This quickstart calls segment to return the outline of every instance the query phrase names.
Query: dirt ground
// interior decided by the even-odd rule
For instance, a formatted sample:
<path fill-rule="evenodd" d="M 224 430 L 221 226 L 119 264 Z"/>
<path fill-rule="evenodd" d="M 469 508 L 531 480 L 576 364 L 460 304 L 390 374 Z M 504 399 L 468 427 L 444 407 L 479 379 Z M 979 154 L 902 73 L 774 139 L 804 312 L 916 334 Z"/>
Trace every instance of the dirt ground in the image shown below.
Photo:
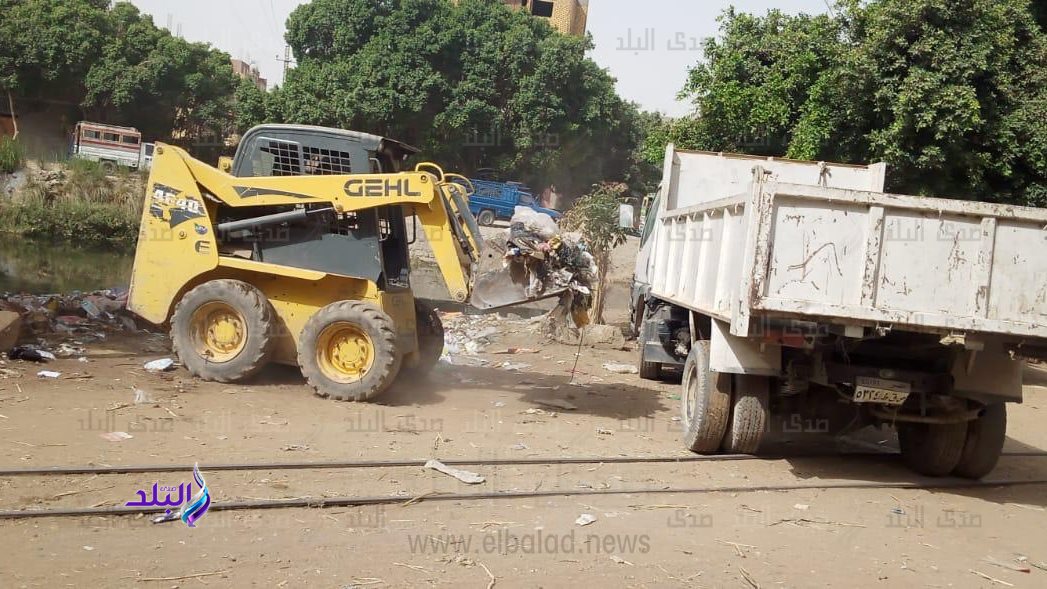
<path fill-rule="evenodd" d="M 165 338 L 146 334 L 89 344 L 84 363 L 73 357 L 46 366 L 63 374 L 59 379 L 37 378 L 38 365 L 8 362 L 9 375 L 0 381 L 0 469 L 58 466 L 200 463 L 215 505 L 237 500 L 388 496 L 408 500 L 424 495 L 504 491 L 591 491 L 595 494 L 473 501 L 438 500 L 374 507 L 210 511 L 191 529 L 178 521 L 154 526 L 146 517 L 77 517 L 0 520 L 0 587 L 419 587 L 939 587 L 1047 587 L 1047 571 L 1034 566 L 1047 561 L 1047 494 L 1043 485 L 952 490 L 807 489 L 792 491 L 749 491 L 747 487 L 801 484 L 921 481 L 891 457 L 825 457 L 839 448 L 896 447 L 893 434 L 871 431 L 850 442 L 809 433 L 797 444 L 774 443 L 768 450 L 790 458 L 725 462 L 464 467 L 487 478 L 474 486 L 422 467 L 208 472 L 206 464 L 238 462 L 688 456 L 680 441 L 678 384 L 649 382 L 605 370 L 604 362 L 635 363 L 635 350 L 582 350 L 572 383 L 575 348 L 543 341 L 527 318 L 497 321 L 482 354 L 455 353 L 423 381 L 402 380 L 372 404 L 339 403 L 315 397 L 295 369 L 272 366 L 247 385 L 198 382 L 181 369 L 159 374 L 146 373 L 141 364 L 170 354 Z M 188 469 L 178 473 L 50 477 L 0 477 L 0 510 L 124 505 L 139 490 L 191 481 Z M 1047 450 L 1047 371 L 1028 369 L 1025 404 L 1010 406 L 1009 453 Z M 1004 457 L 991 479 L 1047 479 L 1047 457 Z M 626 296 L 619 292 L 608 319 L 624 322 Z M 674 493 L 673 489 L 731 487 L 730 492 Z M 109 442 L 103 434 L 128 431 L 132 438 Z M 512 347 L 534 348 L 536 353 L 495 354 Z M 548 401 L 572 403 L 575 410 L 555 409 Z M 585 513 L 596 519 L 583 527 L 575 522 Z M 654 492 L 597 494 L 613 490 Z"/>

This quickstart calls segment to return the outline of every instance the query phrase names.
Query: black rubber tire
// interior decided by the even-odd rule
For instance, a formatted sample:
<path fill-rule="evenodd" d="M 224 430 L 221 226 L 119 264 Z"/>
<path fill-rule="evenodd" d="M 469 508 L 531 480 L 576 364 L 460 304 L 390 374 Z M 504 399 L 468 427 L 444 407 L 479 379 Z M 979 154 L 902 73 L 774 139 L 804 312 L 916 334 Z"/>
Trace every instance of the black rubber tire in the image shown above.
<path fill-rule="evenodd" d="M 204 283 L 188 291 L 176 305 L 171 321 L 171 336 L 174 353 L 191 374 L 206 380 L 221 382 L 233 382 L 245 379 L 255 374 L 268 363 L 274 349 L 275 339 L 273 332 L 275 313 L 267 299 L 258 289 L 247 283 L 239 280 L 221 279 Z M 193 313 L 202 306 L 214 302 L 223 302 L 241 313 L 246 324 L 247 340 L 244 347 L 236 357 L 228 361 L 217 363 L 195 351 L 190 323 Z"/>
<path fill-rule="evenodd" d="M 477 221 L 480 225 L 487 226 L 492 226 L 496 220 L 496 215 L 494 211 L 488 210 L 481 210 L 477 217 Z"/>
<path fill-rule="evenodd" d="M 955 476 L 974 479 L 979 479 L 989 474 L 995 467 L 1001 454 L 1006 437 L 1007 417 L 1005 403 L 997 403 L 986 406 L 984 411 L 979 418 L 968 423 L 967 428 L 967 437 L 959 463 L 952 472 Z"/>
<path fill-rule="evenodd" d="M 965 421 L 960 423 L 941 424 L 899 423 L 897 427 L 899 440 L 903 461 L 913 470 L 923 475 L 937 477 L 948 475 L 958 466 L 964 449 L 968 425 Z"/>
<path fill-rule="evenodd" d="M 638 330 L 637 338 L 637 342 L 639 350 L 639 375 L 641 379 L 656 381 L 660 381 L 662 364 L 657 362 L 647 362 L 645 359 L 645 353 L 646 343 L 643 336 L 644 332 L 644 326 L 649 319 L 650 313 L 645 304 L 642 317 Z"/>
<path fill-rule="evenodd" d="M 712 372 L 709 367 L 709 341 L 698 341 L 692 347 L 684 366 L 681 400 L 683 425 L 685 433 L 684 442 L 687 448 L 697 453 L 714 453 L 719 449 L 726 430 L 730 410 L 731 396 L 730 391 L 731 375 Z"/>
<path fill-rule="evenodd" d="M 416 364 L 407 369 L 412 376 L 419 376 L 427 374 L 437 365 L 442 354 L 444 345 L 444 329 L 438 313 L 429 304 L 416 300 L 415 305 L 417 337 L 418 341 L 418 360 Z"/>
<path fill-rule="evenodd" d="M 394 322 L 386 313 L 373 304 L 357 301 L 339 301 L 328 305 L 316 312 L 306 323 L 301 333 L 298 354 L 298 362 L 303 374 L 318 396 L 343 401 L 363 401 L 371 399 L 383 393 L 394 381 L 400 369 L 402 358 L 396 347 L 397 334 Z M 358 380 L 351 382 L 338 382 L 325 375 L 319 364 L 317 353 L 317 342 L 325 327 L 335 322 L 344 322 L 356 325 L 370 338 L 373 348 L 374 358 L 370 368 Z"/>
<path fill-rule="evenodd" d="M 117 164 L 112 161 L 104 160 L 100 162 L 100 167 L 104 174 L 108 175 L 112 175 L 116 173 L 117 169 Z"/>
<path fill-rule="evenodd" d="M 725 452 L 735 454 L 755 454 L 758 450 L 769 420 L 769 397 L 770 379 L 764 376 L 752 375 L 735 375 L 732 395 L 731 414 L 723 441 L 722 448 Z"/>

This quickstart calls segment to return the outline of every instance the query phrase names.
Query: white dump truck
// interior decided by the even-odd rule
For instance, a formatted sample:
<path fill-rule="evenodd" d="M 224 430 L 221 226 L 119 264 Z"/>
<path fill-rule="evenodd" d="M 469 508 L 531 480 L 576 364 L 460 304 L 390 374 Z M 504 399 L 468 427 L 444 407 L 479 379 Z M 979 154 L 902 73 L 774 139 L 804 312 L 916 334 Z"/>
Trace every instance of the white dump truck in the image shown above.
<path fill-rule="evenodd" d="M 1047 210 L 1014 206 L 883 193 L 885 165 L 855 166 L 677 150 L 668 146 L 662 183 L 648 218 L 635 277 L 634 304 L 642 377 L 657 378 L 665 368 L 682 365 L 682 415 L 686 445 L 695 452 L 756 453 L 773 412 L 799 414 L 803 423 L 833 422 L 838 432 L 871 425 L 896 427 L 904 462 L 923 475 L 981 478 L 995 467 L 1005 439 L 1007 402 L 1021 402 L 1024 358 L 1047 355 Z"/>

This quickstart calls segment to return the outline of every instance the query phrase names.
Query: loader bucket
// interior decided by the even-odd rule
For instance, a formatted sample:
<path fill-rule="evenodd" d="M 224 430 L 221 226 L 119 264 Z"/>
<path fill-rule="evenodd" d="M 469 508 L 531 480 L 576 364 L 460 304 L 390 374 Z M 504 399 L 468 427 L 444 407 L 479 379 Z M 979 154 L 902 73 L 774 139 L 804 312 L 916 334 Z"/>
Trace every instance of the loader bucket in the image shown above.
<path fill-rule="evenodd" d="M 567 290 L 566 288 L 551 289 L 534 292 L 529 289 L 531 285 L 530 273 L 522 262 L 505 263 L 505 243 L 492 240 L 485 242 L 480 254 L 474 279 L 470 304 L 479 310 L 492 310 L 515 305 L 559 296 Z"/>

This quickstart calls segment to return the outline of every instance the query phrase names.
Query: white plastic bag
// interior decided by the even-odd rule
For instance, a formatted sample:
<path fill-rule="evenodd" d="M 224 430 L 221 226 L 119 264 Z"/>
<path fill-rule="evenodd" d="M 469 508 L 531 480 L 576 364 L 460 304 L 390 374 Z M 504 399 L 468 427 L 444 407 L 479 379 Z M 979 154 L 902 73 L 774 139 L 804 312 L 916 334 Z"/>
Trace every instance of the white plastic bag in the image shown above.
<path fill-rule="evenodd" d="M 548 240 L 555 236 L 558 232 L 558 228 L 556 223 L 548 214 L 539 212 L 529 207 L 517 206 L 510 223 L 522 223 L 527 231 L 539 236 L 543 240 Z"/>

